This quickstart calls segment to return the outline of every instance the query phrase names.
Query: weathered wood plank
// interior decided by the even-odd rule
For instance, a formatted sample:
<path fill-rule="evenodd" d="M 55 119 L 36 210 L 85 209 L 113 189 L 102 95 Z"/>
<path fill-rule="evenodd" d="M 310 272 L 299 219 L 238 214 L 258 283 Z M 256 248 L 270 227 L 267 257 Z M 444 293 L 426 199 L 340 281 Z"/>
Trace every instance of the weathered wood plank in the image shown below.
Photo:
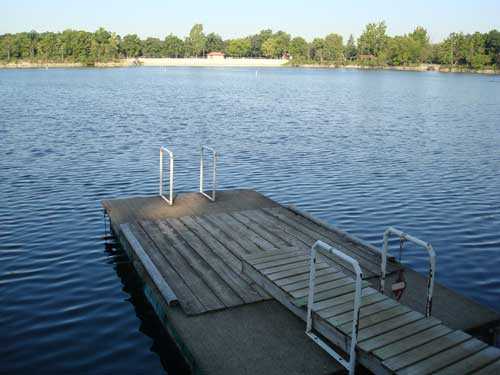
<path fill-rule="evenodd" d="M 258 246 L 261 250 L 265 250 L 278 249 L 276 245 L 262 237 L 258 234 L 254 232 L 249 230 L 245 225 L 235 219 L 227 213 L 220 214 L 210 215 L 207 217 L 217 219 L 223 223 L 226 228 L 230 228 L 234 234 L 242 235 L 247 238 Z"/>
<path fill-rule="evenodd" d="M 345 313 L 352 314 L 354 306 L 353 305 L 353 299 L 352 301 L 320 310 L 318 313 L 322 318 L 327 319 L 334 316 L 338 316 Z M 367 311 L 367 308 L 376 303 L 381 302 L 388 300 L 392 301 L 387 297 L 383 294 L 374 292 L 373 294 L 366 295 L 361 297 L 361 305 L 362 311 Z"/>
<path fill-rule="evenodd" d="M 359 329 L 362 330 L 366 328 L 370 327 L 399 316 L 407 313 L 411 311 L 408 307 L 401 305 L 397 305 L 393 307 L 364 317 L 359 320 Z M 346 333 L 351 331 L 352 325 L 352 315 L 348 322 L 337 327 L 342 331 Z M 333 324 L 335 321 L 335 317 L 327 320 Z"/>
<path fill-rule="evenodd" d="M 277 272 L 270 274 L 267 275 L 268 278 L 273 281 L 277 281 L 281 279 L 296 275 L 304 274 L 309 272 L 309 265 L 307 264 L 303 264 L 301 263 L 300 265 L 283 271 Z M 324 269 L 326 269 L 330 267 L 328 264 L 324 263 L 319 263 L 316 267 L 317 272 L 318 271 Z"/>
<path fill-rule="evenodd" d="M 435 371 L 435 375 L 454 375 L 459 374 L 472 373 L 476 374 L 476 370 L 483 368 L 497 360 L 500 360 L 500 349 L 493 347 L 488 347 L 480 351 L 464 358 L 436 372 Z M 500 367 L 499 369 L 498 369 L 500 374 Z"/>
<path fill-rule="evenodd" d="M 328 282 L 337 280 L 347 277 L 342 271 L 336 272 L 330 268 L 326 269 L 331 272 L 318 274 L 321 270 L 316 273 L 315 281 L 315 285 L 318 286 Z M 289 283 L 286 285 L 280 285 L 283 289 L 289 292 L 300 290 L 304 288 L 308 288 L 309 278 L 309 274 L 307 274 L 308 278 L 306 280 L 298 281 L 294 283 Z"/>
<path fill-rule="evenodd" d="M 177 302 L 178 298 L 166 281 L 156 266 L 148 255 L 132 230 L 131 224 L 121 224 L 120 228 L 126 239 L 140 260 L 157 288 L 168 305 Z"/>
<path fill-rule="evenodd" d="M 329 238 L 313 230 L 287 215 L 284 209 L 282 210 L 263 209 L 264 212 L 272 216 L 276 219 L 281 221 L 292 228 L 298 233 L 300 233 L 307 238 L 308 243 L 313 244 L 318 240 L 321 240 L 333 246 L 335 246 Z M 367 277 L 371 277 L 380 274 L 380 265 L 367 260 L 351 250 L 336 244 L 337 247 L 346 254 L 356 259 L 359 263 Z M 337 258 L 331 258 L 332 261 L 338 264 L 351 273 L 353 269 L 351 265 Z"/>
<path fill-rule="evenodd" d="M 238 221 L 244 225 L 250 230 L 256 233 L 267 241 L 279 248 L 293 247 L 293 242 L 283 238 L 276 235 L 271 231 L 257 223 L 252 220 L 244 215 L 240 212 L 234 212 L 230 214 L 234 219 Z"/>
<path fill-rule="evenodd" d="M 365 340 L 385 333 L 401 327 L 418 320 L 423 318 L 423 315 L 417 312 L 412 311 L 405 314 L 397 316 L 391 319 L 384 321 L 380 323 L 360 330 L 358 337 L 358 341 L 361 342 Z M 350 337 L 350 331 L 349 334 Z"/>
<path fill-rule="evenodd" d="M 233 267 L 239 268 L 241 263 L 236 258 L 234 261 L 240 263 L 232 267 L 227 267 L 232 255 L 219 243 L 215 243 L 215 240 L 208 234 L 198 227 L 198 224 L 188 217 L 178 219 L 168 219 L 170 223 L 184 239 L 217 273 L 238 296 L 244 303 L 250 303 L 262 300 L 261 295 L 248 284 L 239 274 L 235 272 Z"/>
<path fill-rule="evenodd" d="M 315 303 L 321 301 L 338 297 L 351 292 L 355 290 L 355 283 L 349 283 L 349 284 L 333 289 L 328 290 L 314 294 L 314 299 Z M 307 305 L 307 296 L 297 298 L 293 300 L 294 305 L 299 307 Z M 369 286 L 369 283 L 365 281 L 362 282 L 362 287 Z"/>
<path fill-rule="evenodd" d="M 388 345 L 373 351 L 373 354 L 382 360 L 385 360 L 411 349 L 422 345 L 442 336 L 446 335 L 452 332 L 453 330 L 443 325 L 437 325 L 425 330 Z"/>
<path fill-rule="evenodd" d="M 316 301 L 313 306 L 313 311 L 319 312 L 325 309 L 330 309 L 347 303 L 352 304 L 354 300 L 355 292 L 350 292 L 344 295 L 335 297 L 320 301 Z M 376 290 L 370 287 L 364 287 L 361 294 L 363 299 L 363 297 L 378 293 Z"/>
<path fill-rule="evenodd" d="M 340 279 L 332 281 L 319 285 L 315 286 L 315 294 L 319 293 L 340 287 L 349 284 L 353 284 L 354 280 L 350 277 L 346 277 L 344 274 L 344 277 Z M 289 291 L 285 288 L 290 294 L 293 298 L 297 298 L 304 297 L 309 295 L 309 286 L 304 288 L 293 291 Z"/>
<path fill-rule="evenodd" d="M 217 261 L 216 263 L 213 258 L 208 258 L 206 248 L 199 242 L 197 242 L 193 234 L 177 219 L 169 219 L 156 222 L 162 231 L 167 235 L 169 239 L 180 252 L 195 271 L 200 275 L 207 285 L 226 307 L 230 307 L 240 305 L 243 301 L 224 279 L 226 277 L 230 277 L 227 272 L 222 275 L 212 267 L 216 266 L 220 272 L 222 269 Z"/>
<path fill-rule="evenodd" d="M 371 250 L 363 248 L 364 247 L 351 241 L 347 241 L 345 237 L 341 236 L 337 233 L 318 224 L 303 216 L 283 207 L 272 207 L 265 210 L 283 213 L 300 224 L 328 240 L 333 245 L 338 247 L 342 250 L 346 250 L 355 254 L 360 258 L 374 264 L 377 270 L 380 271 L 381 259 L 381 252 L 375 253 Z M 387 268 L 387 272 L 392 272 L 394 267 L 392 264 L 388 263 Z"/>
<path fill-rule="evenodd" d="M 442 337 L 440 337 L 430 342 L 403 353 L 395 357 L 393 357 L 383 362 L 383 365 L 393 371 L 395 371 L 414 364 L 423 360 L 435 354 L 466 341 L 471 338 L 471 336 L 461 331 L 454 331 Z"/>
<path fill-rule="evenodd" d="M 252 265 L 259 270 L 263 270 L 286 264 L 295 263 L 299 261 L 304 261 L 309 262 L 309 260 L 303 255 L 291 255 L 290 257 L 275 260 L 271 260 L 268 262 L 263 262 L 255 264 Z"/>
<path fill-rule="evenodd" d="M 202 276 L 192 267 L 191 262 L 181 255 L 183 248 L 179 249 L 170 241 L 171 236 L 166 233 L 172 232 L 169 227 L 162 228 L 155 222 L 142 221 L 141 225 L 155 243 L 161 254 L 171 263 L 173 267 L 207 310 L 223 309 L 225 306 L 208 286 Z"/>
<path fill-rule="evenodd" d="M 305 260 L 301 260 L 283 265 L 277 266 L 259 271 L 266 275 L 270 275 L 274 273 L 291 269 L 300 268 L 298 267 L 308 268 L 309 266 L 309 261 Z M 326 265 L 326 262 L 322 264 Z"/>
<path fill-rule="evenodd" d="M 361 349 L 367 352 L 373 351 L 399 341 L 435 326 L 436 326 L 442 323 L 438 320 L 432 317 L 419 320 L 389 332 L 385 334 L 380 335 L 364 341 L 358 344 Z"/>
<path fill-rule="evenodd" d="M 309 276 L 309 272 L 297 275 L 288 277 L 283 279 L 277 280 L 276 283 L 278 286 L 283 287 L 290 285 L 290 284 L 301 283 L 301 285 L 308 285 Z M 343 273 L 329 266 L 328 268 L 317 270 L 315 274 L 318 279 L 323 276 L 332 275 L 344 275 Z"/>
<path fill-rule="evenodd" d="M 240 259 L 250 254 L 250 250 L 243 247 L 239 242 L 234 239 L 215 224 L 208 220 L 203 216 L 199 217 L 193 217 L 193 220 L 206 230 L 215 238 L 224 243 L 224 244 L 234 255 Z"/>
<path fill-rule="evenodd" d="M 361 319 L 373 314 L 380 313 L 391 308 L 398 306 L 397 302 L 386 297 L 377 303 L 367 304 L 366 299 L 361 301 L 361 306 L 359 314 L 360 319 Z M 346 323 L 352 322 L 354 311 L 352 307 L 350 310 L 341 314 L 336 314 L 328 316 L 324 311 L 320 312 L 319 315 L 334 325 L 339 326 Z"/>
<path fill-rule="evenodd" d="M 138 224 L 130 224 L 133 229 L 133 233 L 137 234 L 146 251 L 153 261 L 158 267 L 161 273 L 172 287 L 179 300 L 182 309 L 189 315 L 199 314 L 206 311 L 207 307 L 203 303 L 192 290 L 192 286 L 196 286 L 196 283 L 202 281 L 195 277 L 191 279 L 189 274 L 182 276 L 178 273 L 183 271 L 187 265 L 183 263 L 174 268 L 170 262 L 163 254 L 159 247 L 162 244 L 154 242 L 155 234 L 146 232 L 142 226 Z M 217 306 L 220 306 L 220 302 L 217 300 Z"/>
<path fill-rule="evenodd" d="M 496 375 L 500 374 L 500 360 L 498 360 L 491 364 L 490 364 L 474 373 L 474 375 Z"/>
<path fill-rule="evenodd" d="M 243 257 L 246 261 L 255 266 L 262 263 L 266 263 L 282 259 L 288 259 L 291 257 L 300 256 L 298 255 L 304 256 L 304 253 L 300 251 L 288 251 L 284 252 L 278 251 L 270 251 L 260 254 L 252 254 L 255 256 L 251 258 Z"/>
<path fill-rule="evenodd" d="M 488 346 L 483 342 L 476 339 L 470 339 L 461 344 L 458 345 L 441 352 L 411 366 L 404 368 L 398 372 L 398 374 L 405 375 L 423 375 L 430 374 L 448 365 L 456 362 L 463 358 L 478 352 Z"/>

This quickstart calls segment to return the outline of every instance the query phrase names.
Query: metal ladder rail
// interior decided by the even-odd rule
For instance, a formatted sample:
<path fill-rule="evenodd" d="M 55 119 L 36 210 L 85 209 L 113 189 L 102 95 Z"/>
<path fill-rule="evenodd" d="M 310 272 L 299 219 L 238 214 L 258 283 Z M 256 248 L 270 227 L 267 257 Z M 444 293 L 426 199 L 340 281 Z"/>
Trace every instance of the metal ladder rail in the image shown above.
<path fill-rule="evenodd" d="M 317 240 L 311 249 L 310 262 L 309 287 L 309 291 L 307 309 L 306 334 L 323 349 L 349 371 L 349 375 L 354 375 L 356 363 L 356 352 L 357 338 L 359 326 L 359 314 L 361 303 L 361 295 L 363 275 L 358 262 L 353 258 L 345 254 L 339 250 L 319 240 Z M 352 265 L 355 275 L 356 273 L 355 293 L 352 325 L 351 342 L 348 361 L 346 360 L 319 337 L 312 332 L 312 316 L 314 300 L 315 280 L 317 257 L 317 252 L 326 252 L 335 256 Z"/>
<path fill-rule="evenodd" d="M 159 180 L 160 178 L 159 187 L 159 194 L 169 205 L 173 205 L 174 195 L 173 197 L 174 179 L 174 156 L 172 152 L 167 148 L 161 145 L 160 150 L 160 169 Z M 163 162 L 165 153 L 167 153 L 169 157 L 169 199 L 163 193 L 164 171 Z"/>
<path fill-rule="evenodd" d="M 217 172 L 217 159 L 219 155 L 213 148 L 203 145 L 201 148 L 200 165 L 199 188 L 199 192 L 204 196 L 210 200 L 210 201 L 215 202 L 216 197 L 217 179 L 216 170 Z M 213 182 L 212 190 L 212 194 L 210 195 L 205 192 L 204 187 L 204 154 L 205 150 L 210 151 L 213 156 L 213 164 L 212 177 L 213 175 L 212 184 Z"/>
<path fill-rule="evenodd" d="M 383 245 L 381 267 L 380 290 L 381 293 L 385 294 L 385 285 L 387 261 L 388 243 L 390 234 L 398 236 L 401 239 L 410 241 L 426 249 L 429 254 L 429 273 L 427 285 L 426 317 L 430 317 L 432 308 L 432 301 L 434 285 L 436 262 L 436 255 L 434 250 L 430 244 L 423 241 L 404 232 L 392 227 L 388 227 L 384 233 L 383 238 Z"/>

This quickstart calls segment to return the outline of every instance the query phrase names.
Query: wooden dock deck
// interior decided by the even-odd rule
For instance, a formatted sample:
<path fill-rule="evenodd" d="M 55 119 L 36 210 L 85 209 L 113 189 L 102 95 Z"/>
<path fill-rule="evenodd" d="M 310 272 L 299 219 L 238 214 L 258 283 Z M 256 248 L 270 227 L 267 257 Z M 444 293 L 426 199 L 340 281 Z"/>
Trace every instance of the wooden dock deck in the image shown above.
<path fill-rule="evenodd" d="M 415 365 L 409 359 L 393 364 L 394 360 L 433 342 L 446 341 L 442 350 L 464 343 L 463 358 L 454 362 L 480 369 L 500 360 L 497 349 L 455 332 L 464 331 L 485 334 L 500 321 L 499 314 L 440 285 L 435 286 L 433 317 L 427 324 L 422 321 L 427 278 L 409 269 L 404 269 L 409 287 L 400 304 L 376 292 L 380 273 L 380 252 L 372 246 L 293 208 L 287 208 L 251 190 L 217 191 L 217 202 L 211 202 L 197 193 L 180 194 L 171 207 L 161 197 L 140 197 L 102 201 L 113 229 L 145 282 L 146 293 L 165 326 L 174 337 L 194 368 L 206 373 L 326 374 L 340 371 L 339 366 L 304 334 L 303 311 L 299 301 L 307 295 L 305 273 L 294 273 L 298 268 L 307 266 L 306 255 L 314 242 L 319 239 L 332 245 L 358 261 L 365 276 L 365 306 L 361 308 L 363 329 L 376 332 L 369 337 L 363 332 L 363 346 L 375 340 L 379 344 L 368 346 L 368 355 L 360 355 L 361 364 L 377 373 L 392 373 Z M 351 272 L 346 265 L 325 259 L 318 274 L 323 295 L 331 296 L 330 288 L 335 289 L 340 301 L 348 302 Z M 348 324 L 347 304 L 338 309 L 326 305 L 323 316 L 338 323 L 334 328 L 338 338 L 346 335 L 341 326 Z M 372 328 L 405 317 L 413 317 L 398 334 L 393 329 L 387 332 Z M 420 339 L 412 347 L 404 340 L 404 336 L 413 333 Z M 393 261 L 388 264 L 389 277 L 403 266 Z M 272 266 L 273 279 L 267 278 L 268 274 L 257 263 Z M 403 346 L 393 351 L 390 347 L 399 341 Z M 452 366 L 455 357 L 446 357 L 448 367 Z M 342 349 L 347 341 L 344 337 L 337 343 Z M 423 359 L 433 358 L 434 352 L 429 352 Z M 447 342 L 447 335 L 460 340 Z M 387 345 L 379 345 L 382 338 Z"/>

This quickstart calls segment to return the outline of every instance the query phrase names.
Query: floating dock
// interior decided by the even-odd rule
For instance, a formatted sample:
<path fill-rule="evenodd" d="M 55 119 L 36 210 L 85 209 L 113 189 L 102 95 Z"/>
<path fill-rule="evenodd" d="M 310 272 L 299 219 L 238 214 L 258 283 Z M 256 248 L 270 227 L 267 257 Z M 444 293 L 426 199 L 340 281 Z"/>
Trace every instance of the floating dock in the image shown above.
<path fill-rule="evenodd" d="M 112 229 L 144 282 L 145 293 L 160 319 L 181 350 L 194 373 L 215 374 L 340 374 L 344 369 L 320 343 L 326 343 L 337 352 L 349 353 L 354 326 L 357 334 L 355 341 L 357 368 L 374 374 L 470 374 L 500 374 L 500 349 L 493 346 L 500 319 L 500 314 L 435 282 L 432 300 L 432 316 L 425 316 L 428 278 L 389 258 L 385 283 L 391 285 L 402 271 L 408 285 L 399 302 L 380 292 L 382 256 L 380 250 L 293 207 L 286 207 L 252 190 L 218 191 L 215 202 L 200 193 L 180 193 L 172 206 L 161 196 L 104 200 L 102 204 L 110 220 Z M 356 298 L 356 272 L 342 259 L 320 254 L 315 265 L 314 301 L 311 307 L 311 338 L 305 333 L 306 327 L 311 270 L 310 251 L 319 239 L 358 264 L 362 275 L 359 318 L 355 320 L 353 302 Z"/>

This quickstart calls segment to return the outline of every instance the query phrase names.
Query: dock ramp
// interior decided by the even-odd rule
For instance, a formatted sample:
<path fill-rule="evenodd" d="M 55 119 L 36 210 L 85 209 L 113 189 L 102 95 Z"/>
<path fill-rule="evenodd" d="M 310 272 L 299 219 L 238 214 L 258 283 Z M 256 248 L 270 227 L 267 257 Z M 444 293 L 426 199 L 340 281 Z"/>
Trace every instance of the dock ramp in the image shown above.
<path fill-rule="evenodd" d="M 418 312 L 388 297 L 372 287 L 358 271 L 358 280 L 345 271 L 351 263 L 348 256 L 341 256 L 337 262 L 332 262 L 329 256 L 315 255 L 315 244 L 311 252 L 313 256 L 291 249 L 272 251 L 245 256 L 243 262 L 243 272 L 283 305 L 307 323 L 306 333 L 353 374 L 355 370 L 354 359 L 376 374 L 500 374 L 500 349 L 490 346 L 462 331 L 450 328 L 438 319 Z M 323 244 L 322 248 L 334 253 L 342 253 L 338 250 Z M 349 359 L 337 352 L 350 353 Z"/>

